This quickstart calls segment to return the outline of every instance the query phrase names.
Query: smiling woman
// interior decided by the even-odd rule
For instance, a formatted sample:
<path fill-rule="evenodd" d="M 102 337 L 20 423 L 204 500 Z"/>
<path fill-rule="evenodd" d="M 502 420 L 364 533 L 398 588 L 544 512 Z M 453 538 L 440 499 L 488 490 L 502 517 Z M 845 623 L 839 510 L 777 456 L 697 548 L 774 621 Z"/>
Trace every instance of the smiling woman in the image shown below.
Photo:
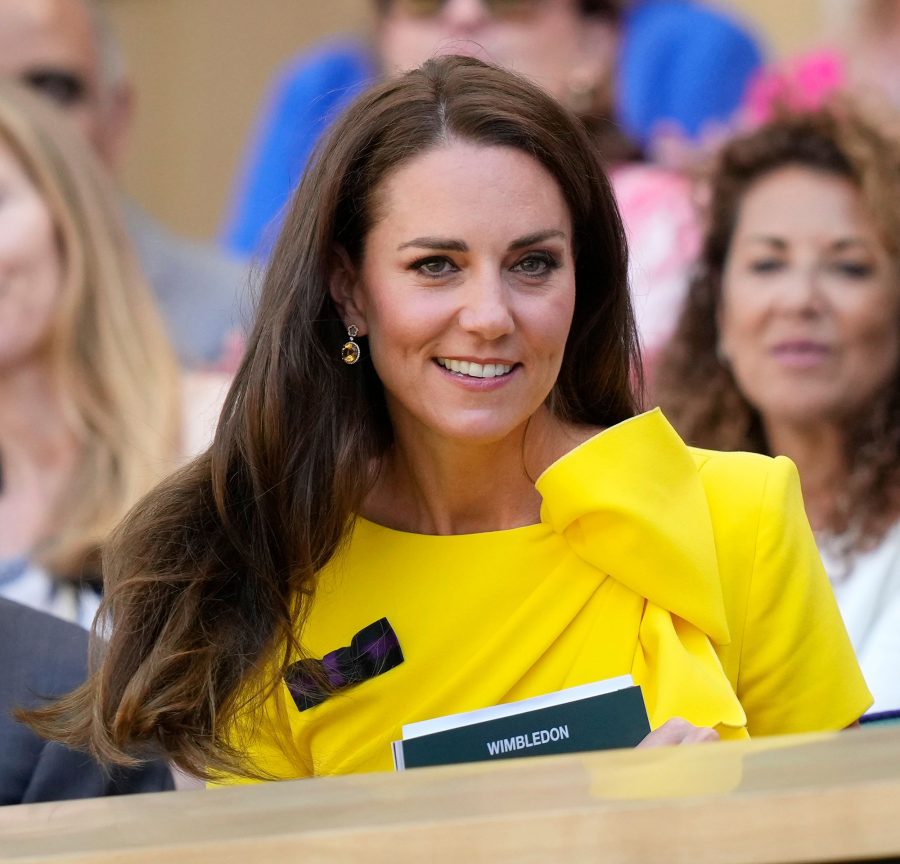
<path fill-rule="evenodd" d="M 658 411 L 637 416 L 635 342 L 627 281 L 627 253 L 615 202 L 588 135 L 574 117 L 530 83 L 473 59 L 446 56 L 364 94 L 337 125 L 296 194 L 267 276 L 250 342 L 210 451 L 147 498 L 122 525 L 105 558 L 110 644 L 93 679 L 63 702 L 30 716 L 40 730 L 115 762 L 155 745 L 188 770 L 225 780 L 387 770 L 402 725 L 630 673 L 643 690 L 655 744 L 844 727 L 870 702 L 802 512 L 795 475 L 788 461 L 689 450 Z M 797 625 L 800 609 L 816 615 L 816 629 Z"/>
<path fill-rule="evenodd" d="M 483 467 L 507 456 L 514 461 L 507 468 L 518 474 L 521 453 L 502 444 L 512 432 L 524 438 L 525 423 L 531 417 L 530 440 L 539 442 L 549 431 L 550 413 L 542 407 L 559 374 L 575 303 L 575 266 L 569 210 L 554 176 L 533 158 L 513 147 L 487 146 L 454 139 L 411 160 L 386 177 L 375 204 L 382 216 L 369 232 L 362 264 L 356 269 L 344 255 L 345 266 L 333 275 L 332 292 L 346 325 L 356 325 L 367 339 L 371 360 L 384 391 L 394 436 L 399 440 L 417 442 L 401 463 L 388 462 L 368 504 L 383 522 L 421 533 L 454 533 L 529 524 L 538 518 L 532 503 L 512 486 L 507 514 L 496 524 L 483 523 L 482 496 L 466 477 L 485 476 Z M 410 493 L 425 481 L 433 483 L 449 468 L 463 482 L 452 497 L 473 498 L 466 506 L 422 512 Z M 449 466 L 441 456 L 449 442 L 467 442 L 486 459 L 485 465 Z M 423 225 L 429 226 L 429 236 L 417 236 Z"/>
<path fill-rule="evenodd" d="M 725 148 L 713 178 L 710 220 L 700 267 L 683 316 L 659 374 L 659 400 L 685 439 L 698 445 L 787 455 L 798 464 L 807 512 L 816 531 L 852 639 L 879 709 L 900 708 L 900 413 L 900 168 L 900 139 L 889 120 L 842 99 L 813 114 L 779 118 Z"/>

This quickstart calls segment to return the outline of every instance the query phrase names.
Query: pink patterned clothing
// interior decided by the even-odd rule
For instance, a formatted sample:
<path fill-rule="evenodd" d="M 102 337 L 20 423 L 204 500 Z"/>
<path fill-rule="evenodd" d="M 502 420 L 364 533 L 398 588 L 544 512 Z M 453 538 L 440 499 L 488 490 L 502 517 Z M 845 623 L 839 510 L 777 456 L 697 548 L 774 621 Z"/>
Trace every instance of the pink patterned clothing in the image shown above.
<path fill-rule="evenodd" d="M 749 86 L 743 112 L 747 123 L 754 128 L 773 119 L 775 106 L 781 106 L 798 112 L 814 110 L 822 106 L 831 94 L 846 86 L 848 77 L 845 61 L 837 51 L 825 49 L 791 59 L 780 65 L 762 70 L 754 79 Z"/>
<path fill-rule="evenodd" d="M 690 272 L 699 252 L 700 232 L 692 181 L 682 173 L 648 164 L 629 164 L 613 169 L 611 178 L 627 233 L 630 253 L 630 279 L 635 312 L 648 378 L 652 376 L 653 363 L 660 350 L 673 333 L 686 295 Z"/>

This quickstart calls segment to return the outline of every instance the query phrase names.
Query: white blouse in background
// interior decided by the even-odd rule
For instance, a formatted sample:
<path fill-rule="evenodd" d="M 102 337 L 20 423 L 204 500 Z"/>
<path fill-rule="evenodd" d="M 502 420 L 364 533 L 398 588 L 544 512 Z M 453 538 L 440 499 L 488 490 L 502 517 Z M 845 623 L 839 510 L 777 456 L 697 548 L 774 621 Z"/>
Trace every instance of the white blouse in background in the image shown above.
<path fill-rule="evenodd" d="M 5 562 L 0 579 L 0 596 L 27 606 L 75 623 L 89 629 L 100 604 L 100 595 L 92 589 L 54 579 L 42 568 L 32 563 L 20 560 L 22 566 L 15 566 L 16 562 Z"/>
<path fill-rule="evenodd" d="M 825 547 L 820 549 L 824 565 L 831 578 L 835 594 L 864 675 L 875 699 L 872 712 L 900 709 L 900 523 L 896 523 L 873 550 L 854 556 L 848 573 L 842 563 Z"/>

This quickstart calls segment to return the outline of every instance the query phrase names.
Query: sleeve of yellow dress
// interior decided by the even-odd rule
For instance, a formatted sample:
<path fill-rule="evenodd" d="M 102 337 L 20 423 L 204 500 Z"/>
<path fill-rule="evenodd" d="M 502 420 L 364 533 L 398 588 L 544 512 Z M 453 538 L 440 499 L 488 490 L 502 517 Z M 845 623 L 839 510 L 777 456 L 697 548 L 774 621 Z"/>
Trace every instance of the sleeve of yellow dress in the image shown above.
<path fill-rule="evenodd" d="M 737 693 L 746 711 L 751 735 L 836 729 L 852 724 L 872 702 L 858 665 L 805 515 L 796 468 L 789 460 L 781 456 L 771 462 L 761 506 Z"/>

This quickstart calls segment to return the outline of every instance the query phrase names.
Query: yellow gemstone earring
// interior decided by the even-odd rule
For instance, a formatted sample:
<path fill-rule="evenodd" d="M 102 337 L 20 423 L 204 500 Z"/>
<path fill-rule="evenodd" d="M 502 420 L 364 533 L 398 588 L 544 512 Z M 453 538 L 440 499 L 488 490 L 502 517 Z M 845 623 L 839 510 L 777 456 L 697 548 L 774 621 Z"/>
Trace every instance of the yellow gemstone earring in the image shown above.
<path fill-rule="evenodd" d="M 349 340 L 343 344 L 341 354 L 342 360 L 348 365 L 354 365 L 359 361 L 361 354 L 360 347 L 354 340 L 359 331 L 356 325 L 350 325 L 347 330 Z"/>

